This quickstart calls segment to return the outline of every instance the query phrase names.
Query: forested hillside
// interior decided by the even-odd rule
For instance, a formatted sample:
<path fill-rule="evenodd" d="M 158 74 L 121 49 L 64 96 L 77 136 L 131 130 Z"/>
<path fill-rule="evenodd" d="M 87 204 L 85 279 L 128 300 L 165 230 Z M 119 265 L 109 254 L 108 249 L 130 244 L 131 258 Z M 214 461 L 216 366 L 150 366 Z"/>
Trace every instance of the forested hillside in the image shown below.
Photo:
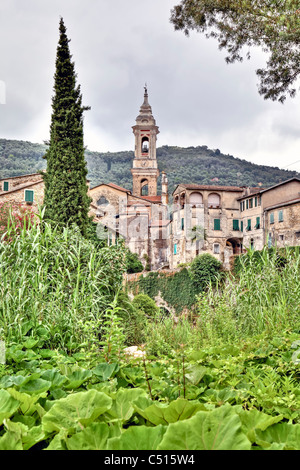
<path fill-rule="evenodd" d="M 160 171 L 164 170 L 168 174 L 170 194 L 179 182 L 186 183 L 230 185 L 269 186 L 294 176 L 299 176 L 298 172 L 283 170 L 273 167 L 258 165 L 236 158 L 231 155 L 223 155 L 219 149 L 211 150 L 204 146 L 182 148 L 180 147 L 164 146 L 157 148 L 157 158 Z M 0 139 L 0 179 L 11 176 L 34 173 L 46 167 L 46 162 L 43 158 L 47 145 L 23 141 Z M 132 179 L 130 170 L 132 165 L 133 151 L 125 151 L 110 153 L 91 152 L 87 149 L 85 153 L 88 169 L 88 176 L 92 187 L 104 182 L 113 182 L 127 189 L 132 189 Z"/>

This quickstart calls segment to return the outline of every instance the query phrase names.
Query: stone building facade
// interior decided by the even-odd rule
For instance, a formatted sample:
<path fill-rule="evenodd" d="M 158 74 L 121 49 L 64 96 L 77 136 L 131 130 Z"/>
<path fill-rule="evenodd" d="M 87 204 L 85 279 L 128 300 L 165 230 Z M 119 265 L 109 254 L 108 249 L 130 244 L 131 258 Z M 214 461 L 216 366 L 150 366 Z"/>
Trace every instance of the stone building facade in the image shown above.
<path fill-rule="evenodd" d="M 159 131 L 148 100 L 148 93 L 145 86 L 144 99 L 135 123 L 132 128 L 135 140 L 135 151 L 131 169 L 133 186 L 131 191 L 112 183 L 98 185 L 91 189 L 87 180 L 89 196 L 93 199 L 90 208 L 90 216 L 98 223 L 99 231 L 98 236 L 107 239 L 109 245 L 117 243 L 120 237 L 124 239 L 125 243 L 132 252 L 137 253 L 143 264 L 153 270 L 164 268 L 176 269 L 181 263 L 189 263 L 199 254 L 210 253 L 222 262 L 225 269 L 230 269 L 232 257 L 250 248 L 260 250 L 265 246 L 293 246 L 300 245 L 300 178 L 293 178 L 268 188 L 253 188 L 230 186 L 190 184 L 180 183 L 175 189 L 169 204 L 167 174 L 159 172 L 156 154 L 156 142 Z M 44 191 L 43 181 L 40 174 L 32 174 L 4 179 L 0 180 L 0 202 L 18 202 L 35 210 L 43 203 Z M 161 178 L 161 195 L 157 191 L 159 178 Z"/>
<path fill-rule="evenodd" d="M 27 175 L 7 178 L 0 180 L 0 202 L 14 203 L 18 203 L 22 206 L 31 206 L 32 211 L 37 211 L 39 206 L 43 203 L 44 195 L 44 185 L 43 180 L 41 174 L 37 173 L 35 174 Z"/>

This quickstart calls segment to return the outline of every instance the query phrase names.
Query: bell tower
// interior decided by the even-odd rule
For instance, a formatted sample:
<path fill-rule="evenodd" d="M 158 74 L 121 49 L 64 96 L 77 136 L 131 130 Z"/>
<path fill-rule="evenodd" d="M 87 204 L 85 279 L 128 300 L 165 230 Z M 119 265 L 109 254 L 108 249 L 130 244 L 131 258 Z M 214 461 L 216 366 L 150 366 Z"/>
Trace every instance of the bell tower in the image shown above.
<path fill-rule="evenodd" d="M 157 167 L 156 152 L 156 141 L 159 131 L 152 113 L 152 109 L 148 101 L 147 85 L 144 88 L 144 101 L 140 108 L 140 112 L 136 119 L 136 124 L 132 127 L 135 138 L 135 154 L 131 171 L 133 179 L 133 195 L 138 196 L 157 196 L 157 179 L 159 175 L 159 171 Z"/>

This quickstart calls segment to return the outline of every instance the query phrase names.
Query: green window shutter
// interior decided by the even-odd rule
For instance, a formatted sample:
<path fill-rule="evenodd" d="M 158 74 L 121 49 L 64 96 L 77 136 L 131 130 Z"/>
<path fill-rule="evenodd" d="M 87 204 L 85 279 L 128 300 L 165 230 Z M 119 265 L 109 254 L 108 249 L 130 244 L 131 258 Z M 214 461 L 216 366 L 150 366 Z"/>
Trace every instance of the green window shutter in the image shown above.
<path fill-rule="evenodd" d="M 274 213 L 270 213 L 270 224 L 273 224 L 274 222 Z"/>
<path fill-rule="evenodd" d="M 247 228 L 248 231 L 251 230 L 251 219 L 248 219 Z"/>
<path fill-rule="evenodd" d="M 283 221 L 283 210 L 279 210 L 278 215 L 278 221 L 281 222 Z"/>
<path fill-rule="evenodd" d="M 249 202 L 247 198 L 246 203 L 246 208 L 247 210 L 249 206 Z"/>
<path fill-rule="evenodd" d="M 257 201 L 258 203 L 257 199 L 257 195 L 255 198 L 255 207 L 257 207 Z"/>
<path fill-rule="evenodd" d="M 9 182 L 7 181 L 6 180 L 3 184 L 3 191 L 8 191 L 9 189 Z"/>
<path fill-rule="evenodd" d="M 252 197 L 249 201 L 249 208 L 252 208 L 253 206 L 253 199 Z"/>
<path fill-rule="evenodd" d="M 240 225 L 241 229 L 241 232 L 243 232 L 243 222 L 242 220 Z"/>
<path fill-rule="evenodd" d="M 177 244 L 174 244 L 174 253 L 176 256 L 177 252 Z"/>
<path fill-rule="evenodd" d="M 181 218 L 181 230 L 184 230 L 184 218 Z"/>
<path fill-rule="evenodd" d="M 34 191 L 30 190 L 25 190 L 25 202 L 33 202 L 34 198 Z"/>
<path fill-rule="evenodd" d="M 233 230 L 239 230 L 239 220 L 233 219 Z"/>
<path fill-rule="evenodd" d="M 260 227 L 260 217 L 256 217 L 256 227 L 254 228 L 259 229 Z"/>
<path fill-rule="evenodd" d="M 220 223 L 220 219 L 214 219 L 214 230 L 221 230 Z"/>

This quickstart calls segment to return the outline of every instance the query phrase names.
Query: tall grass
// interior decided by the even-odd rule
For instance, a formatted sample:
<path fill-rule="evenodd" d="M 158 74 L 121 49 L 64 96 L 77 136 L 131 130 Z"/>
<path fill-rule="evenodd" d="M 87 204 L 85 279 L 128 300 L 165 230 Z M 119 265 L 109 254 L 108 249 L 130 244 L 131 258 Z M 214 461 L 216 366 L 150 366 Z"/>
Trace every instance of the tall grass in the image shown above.
<path fill-rule="evenodd" d="M 235 338 L 241 338 L 266 332 L 271 334 L 286 329 L 300 327 L 300 260 L 299 251 L 287 248 L 282 251 L 264 249 L 260 252 L 250 252 L 239 258 L 239 268 L 237 274 L 229 274 L 222 286 L 215 288 L 210 287 L 206 294 L 198 297 L 196 318 L 197 326 L 203 338 L 214 340 L 218 338 L 229 340 Z"/>
<path fill-rule="evenodd" d="M 181 343 L 188 347 L 199 349 L 204 346 L 228 343 L 241 340 L 263 334 L 271 335 L 289 330 L 300 331 L 300 262 L 299 249 L 288 249 L 280 251 L 264 249 L 260 252 L 250 252 L 239 258 L 239 267 L 236 273 L 227 273 L 217 286 L 210 285 L 206 291 L 198 295 L 194 310 L 190 312 L 190 318 L 182 317 L 177 325 L 170 318 L 149 327 L 147 334 L 148 349 L 154 354 L 168 354 L 175 350 Z"/>
<path fill-rule="evenodd" d="M 24 334 L 41 337 L 49 347 L 58 347 L 69 351 L 89 340 L 89 334 L 98 335 L 103 314 L 109 307 L 121 285 L 124 260 L 122 249 L 117 247 L 97 249 L 94 244 L 83 238 L 75 228 L 66 228 L 60 230 L 46 223 L 31 223 L 30 227 L 26 227 L 15 237 L 13 221 L 8 228 L 5 238 L 0 243 L 0 335 L 8 341 L 21 341 Z M 93 325 L 93 331 L 87 331 L 86 325 Z"/>

